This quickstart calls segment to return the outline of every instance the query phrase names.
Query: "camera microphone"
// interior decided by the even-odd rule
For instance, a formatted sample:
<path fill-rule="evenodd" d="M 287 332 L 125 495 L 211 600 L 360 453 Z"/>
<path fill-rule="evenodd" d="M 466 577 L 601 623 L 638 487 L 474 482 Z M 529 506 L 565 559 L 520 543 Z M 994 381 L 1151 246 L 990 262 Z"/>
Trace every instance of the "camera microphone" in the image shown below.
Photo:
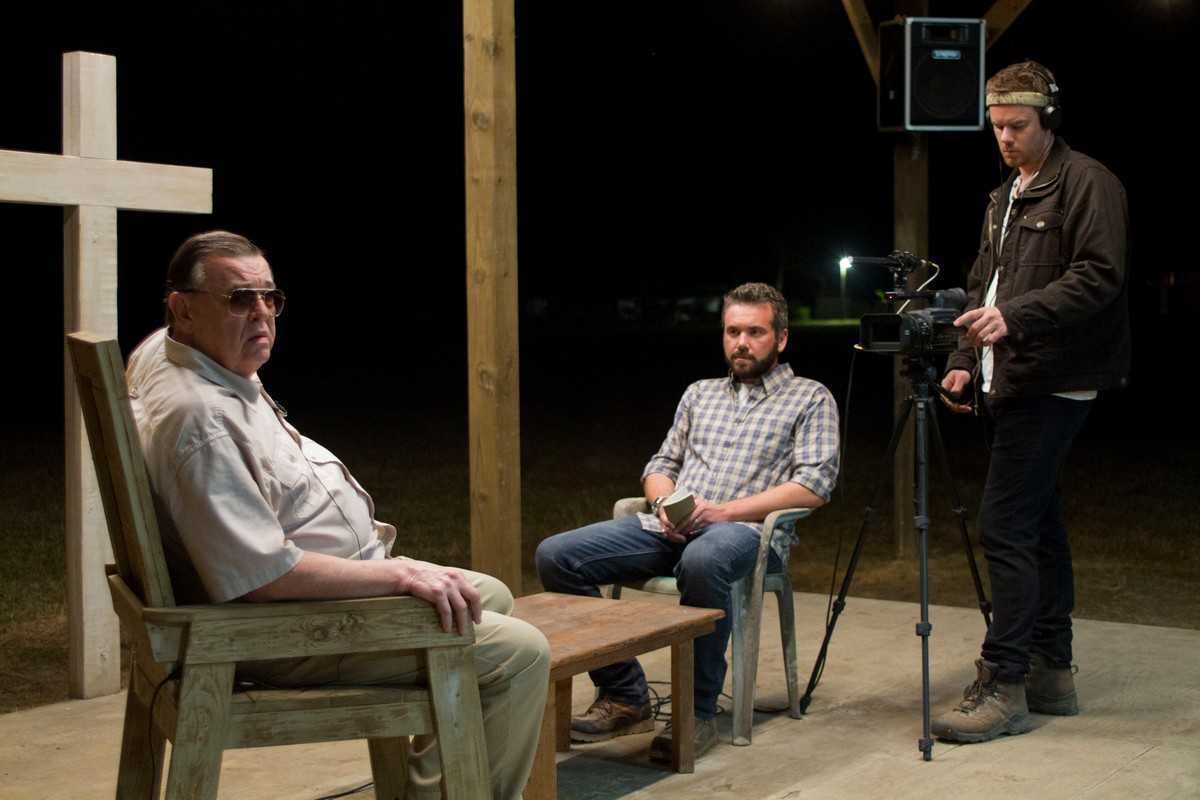
<path fill-rule="evenodd" d="M 873 257 L 851 256 L 847 258 L 850 266 L 857 265 L 880 266 L 891 269 L 904 266 L 910 269 L 918 267 L 929 267 L 932 263 L 925 259 L 919 258 L 907 253 L 898 253 L 894 255 L 879 257 Z"/>
<path fill-rule="evenodd" d="M 860 264 L 864 265 L 875 266 L 892 267 L 897 264 L 897 260 L 890 257 L 872 257 L 850 256 L 847 261 L 851 266 Z"/>

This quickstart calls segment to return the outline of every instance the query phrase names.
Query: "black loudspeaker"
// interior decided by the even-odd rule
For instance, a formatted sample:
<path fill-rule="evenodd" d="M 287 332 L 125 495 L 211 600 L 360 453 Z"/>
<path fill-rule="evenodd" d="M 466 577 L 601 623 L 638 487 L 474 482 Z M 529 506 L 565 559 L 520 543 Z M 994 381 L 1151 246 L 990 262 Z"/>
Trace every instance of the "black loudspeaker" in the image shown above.
<path fill-rule="evenodd" d="M 983 19 L 911 17 L 880 24 L 880 81 L 878 99 L 878 128 L 885 131 L 978 131 L 984 127 L 984 56 L 986 41 L 986 27 Z"/>

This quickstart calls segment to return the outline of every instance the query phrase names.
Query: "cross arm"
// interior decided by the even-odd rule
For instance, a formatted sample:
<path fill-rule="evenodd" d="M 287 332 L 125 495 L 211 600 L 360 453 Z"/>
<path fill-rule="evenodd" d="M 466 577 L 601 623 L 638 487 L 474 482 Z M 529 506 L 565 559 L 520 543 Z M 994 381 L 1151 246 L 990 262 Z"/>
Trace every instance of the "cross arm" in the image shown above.
<path fill-rule="evenodd" d="M 0 202 L 9 202 L 71 206 L 97 206 L 136 210 L 208 213 L 212 212 L 212 169 L 149 163 L 0 150 Z"/>

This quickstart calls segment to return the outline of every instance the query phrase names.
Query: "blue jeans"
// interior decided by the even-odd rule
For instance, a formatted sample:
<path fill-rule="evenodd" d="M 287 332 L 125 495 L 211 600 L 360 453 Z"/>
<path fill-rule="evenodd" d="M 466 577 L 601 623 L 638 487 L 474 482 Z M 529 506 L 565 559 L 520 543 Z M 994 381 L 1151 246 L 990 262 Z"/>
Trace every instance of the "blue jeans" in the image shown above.
<path fill-rule="evenodd" d="M 726 615 L 711 633 L 694 640 L 694 702 L 697 719 L 710 719 L 717 714 L 717 701 L 724 684 L 726 669 L 725 652 L 732 628 L 731 611 L 731 584 L 752 573 L 761 537 L 755 529 L 739 523 L 718 523 L 705 528 L 685 544 L 671 543 L 660 534 L 642 530 L 637 516 L 602 522 L 552 536 L 540 543 L 534 559 L 544 589 L 569 594 L 601 597 L 598 586 L 674 574 L 684 606 L 722 609 Z M 589 674 L 602 695 L 621 703 L 641 705 L 649 701 L 645 673 L 635 659 L 592 670 Z M 777 553 L 771 551 L 767 569 L 777 572 L 783 567 Z"/>
<path fill-rule="evenodd" d="M 1004 682 L 1021 682 L 1028 671 L 1031 651 L 1041 653 L 1054 666 L 1068 666 L 1072 659 L 1073 567 L 1058 482 L 1059 474 L 1072 443 L 1087 417 L 1092 402 L 1049 396 L 1032 398 L 988 400 L 992 445 L 980 516 L 981 540 L 987 563 L 993 597 L 993 619 L 982 648 L 982 658 L 998 664 L 997 677 Z"/>

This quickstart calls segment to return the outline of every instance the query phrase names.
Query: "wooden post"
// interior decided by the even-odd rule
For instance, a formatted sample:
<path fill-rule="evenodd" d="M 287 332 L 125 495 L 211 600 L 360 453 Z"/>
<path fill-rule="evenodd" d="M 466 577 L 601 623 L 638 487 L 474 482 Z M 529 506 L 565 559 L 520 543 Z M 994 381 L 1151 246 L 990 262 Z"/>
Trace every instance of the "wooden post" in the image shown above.
<path fill-rule="evenodd" d="M 116 160 L 116 62 L 111 56 L 78 52 L 63 55 L 63 156 L 0 150 L 0 202 L 64 205 L 64 327 L 67 333 L 84 328 L 105 336 L 117 335 L 117 208 L 209 214 L 212 203 L 212 170 Z M 69 695 L 84 698 L 119 691 L 119 630 L 104 577 L 104 565 L 112 556 L 68 358 L 64 358 L 66 378 L 64 411 L 66 472 L 65 525 L 66 581 L 69 621 Z"/>
<path fill-rule="evenodd" d="M 924 133 L 900 134 L 894 150 L 894 247 L 924 257 L 928 255 L 929 208 L 929 191 L 928 138 Z M 914 494 L 914 423 L 911 414 L 897 448 L 894 464 L 894 526 L 897 559 L 915 555 Z M 910 392 L 909 380 L 900 375 L 901 359 L 894 359 L 894 420 L 898 418 Z M 909 288 L 916 288 L 924 278 L 914 272 L 909 281 Z"/>
<path fill-rule="evenodd" d="M 464 95 L 465 117 L 469 428 L 471 568 L 500 578 L 517 595 L 521 586 L 521 526 L 516 204 L 516 131 L 514 0 L 464 0 Z"/>
<path fill-rule="evenodd" d="M 64 344 L 65 398 L 65 541 L 69 639 L 69 696 L 86 698 L 120 691 L 119 622 L 111 607 L 103 565 L 112 560 L 112 552 L 75 386 L 73 372 Z M 86 329 L 103 336 L 117 336 L 117 208 L 88 205 L 64 208 L 64 332 Z M 116 66 L 114 58 L 74 51 L 63 56 L 63 151 L 66 156 L 116 160 Z"/>
<path fill-rule="evenodd" d="M 927 135 L 922 133 L 900 134 L 894 148 L 894 247 L 925 258 L 928 254 L 929 209 L 928 204 L 929 172 Z M 894 473 L 893 514 L 897 559 L 915 556 L 914 493 L 914 466 L 915 462 L 914 425 L 911 415 L 896 451 L 893 469 Z M 895 420 L 911 392 L 908 380 L 899 374 L 901 365 L 898 359 L 894 367 L 893 395 Z M 929 8 L 929 0 L 897 0 L 897 13 L 906 16 L 927 16 Z M 914 274 L 910 279 L 910 289 L 919 284 Z"/>

